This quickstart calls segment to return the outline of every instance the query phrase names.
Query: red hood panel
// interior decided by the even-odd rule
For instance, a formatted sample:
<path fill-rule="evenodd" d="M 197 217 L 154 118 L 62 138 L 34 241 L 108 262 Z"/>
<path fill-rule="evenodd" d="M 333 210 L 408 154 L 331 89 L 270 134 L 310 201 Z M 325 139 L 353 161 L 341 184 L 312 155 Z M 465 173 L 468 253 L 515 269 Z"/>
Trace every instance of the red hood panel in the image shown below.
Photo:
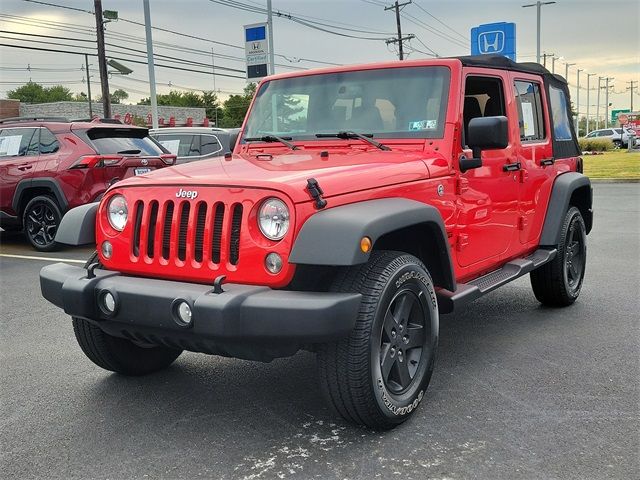
<path fill-rule="evenodd" d="M 142 183 L 146 184 L 184 186 L 197 185 L 217 185 L 267 188 L 284 192 L 295 202 L 311 200 L 306 189 L 307 178 L 317 179 L 326 197 L 388 185 L 427 179 L 429 175 L 424 152 L 378 151 L 350 149 L 343 151 L 329 153 L 328 157 L 322 157 L 319 150 L 307 151 L 301 150 L 278 154 L 259 156 L 252 154 L 235 154 L 232 159 L 226 160 L 222 157 L 188 163 L 155 171 L 149 174 L 119 182 L 117 186 L 131 186 Z"/>

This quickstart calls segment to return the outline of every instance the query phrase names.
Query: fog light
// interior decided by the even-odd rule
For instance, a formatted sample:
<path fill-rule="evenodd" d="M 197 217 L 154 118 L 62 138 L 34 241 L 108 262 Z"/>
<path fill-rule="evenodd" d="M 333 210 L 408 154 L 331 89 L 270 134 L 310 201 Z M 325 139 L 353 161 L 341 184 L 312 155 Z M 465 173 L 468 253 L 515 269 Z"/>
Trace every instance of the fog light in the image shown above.
<path fill-rule="evenodd" d="M 282 269 L 283 263 L 282 259 L 279 254 L 271 252 L 267 255 L 265 259 L 265 266 L 268 271 L 273 274 L 279 273 Z"/>
<path fill-rule="evenodd" d="M 186 325 L 190 325 L 192 321 L 192 311 L 188 303 L 182 300 L 177 303 L 175 310 L 176 315 L 178 319 L 182 324 Z"/>
<path fill-rule="evenodd" d="M 108 259 L 112 257 L 113 249 L 112 244 L 108 241 L 104 241 L 101 247 L 103 256 Z"/>
<path fill-rule="evenodd" d="M 105 292 L 102 296 L 102 304 L 103 308 L 106 312 L 111 314 L 115 312 L 116 306 L 116 302 L 115 298 L 111 292 Z"/>

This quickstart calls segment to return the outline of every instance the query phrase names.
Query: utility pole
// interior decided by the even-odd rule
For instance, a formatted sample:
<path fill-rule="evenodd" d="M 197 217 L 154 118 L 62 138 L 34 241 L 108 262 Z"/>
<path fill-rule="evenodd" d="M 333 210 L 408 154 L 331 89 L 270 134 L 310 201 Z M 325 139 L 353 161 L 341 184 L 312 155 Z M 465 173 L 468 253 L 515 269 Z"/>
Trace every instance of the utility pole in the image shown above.
<path fill-rule="evenodd" d="M 636 82 L 632 80 L 632 81 L 626 83 L 630 84 L 629 91 L 630 89 L 630 109 L 633 113 L 633 97 L 634 83 L 638 83 Z"/>
<path fill-rule="evenodd" d="M 154 61 L 150 13 L 149 0 L 143 0 L 146 40 L 149 78 L 151 107 L 152 113 L 152 127 L 157 130 L 158 127 L 158 114 L 155 77 Z"/>
<path fill-rule="evenodd" d="M 555 73 L 555 62 L 557 58 L 556 58 L 554 54 L 551 59 L 552 61 L 552 73 L 556 74 Z"/>
<path fill-rule="evenodd" d="M 594 73 L 587 73 L 587 102 L 586 123 L 585 136 L 588 135 L 589 131 L 590 121 L 589 113 L 590 109 L 590 77 L 597 75 Z"/>
<path fill-rule="evenodd" d="M 614 80 L 614 77 L 608 77 L 604 80 L 606 80 L 605 91 L 605 128 L 609 127 L 610 120 L 609 115 L 609 82 L 610 80 Z"/>
<path fill-rule="evenodd" d="M 90 120 L 93 116 L 92 107 L 91 86 L 89 70 L 88 54 L 85 54 L 85 64 L 86 72 L 87 84 L 88 100 L 89 112 L 89 116 Z"/>
<path fill-rule="evenodd" d="M 404 60 L 403 43 L 406 40 L 414 39 L 414 35 L 408 35 L 403 38 L 401 30 L 400 11 L 401 7 L 405 6 L 413 2 L 410 0 L 401 4 L 396 0 L 393 6 L 385 7 L 385 11 L 395 9 L 396 20 L 397 26 L 397 39 L 390 39 L 386 41 L 387 44 L 394 43 L 398 43 L 399 49 L 398 55 L 400 60 Z"/>
<path fill-rule="evenodd" d="M 569 82 L 568 76 L 569 68 L 571 66 L 577 65 L 575 63 L 571 63 L 565 62 L 565 79 L 569 84 Z"/>
<path fill-rule="evenodd" d="M 107 64 L 104 39 L 104 25 L 101 0 L 94 0 L 94 7 L 96 22 L 97 43 L 98 55 L 98 60 L 101 83 L 103 110 L 103 118 L 111 118 L 111 108 L 110 95 L 108 81 Z"/>
<path fill-rule="evenodd" d="M 534 4 L 529 4 L 521 6 L 524 8 L 533 7 L 535 6 L 537 10 L 537 53 L 536 62 L 540 64 L 541 50 L 541 6 L 546 5 L 555 4 L 555 1 L 548 1 L 546 2 L 538 1 Z"/>
<path fill-rule="evenodd" d="M 217 98 L 216 89 L 216 85 L 215 64 L 215 59 L 213 46 L 211 49 L 212 63 L 213 85 L 213 90 L 215 95 L 216 93 L 216 100 Z M 214 108 L 215 126 L 218 127 L 218 108 L 217 108 L 214 103 Z"/>
<path fill-rule="evenodd" d="M 275 68 L 273 36 L 273 30 L 272 7 L 272 0 L 267 0 L 267 18 L 269 41 L 269 56 L 270 74 L 273 75 L 275 74 Z"/>
<path fill-rule="evenodd" d="M 598 77 L 598 86 L 597 95 L 596 116 L 596 130 L 601 128 L 600 127 L 600 115 L 599 117 L 600 109 L 600 102 L 601 86 L 601 82 L 603 77 Z"/>
<path fill-rule="evenodd" d="M 547 59 L 547 57 L 549 57 L 553 58 L 555 55 L 555 53 L 549 54 L 545 53 L 542 55 L 543 59 L 543 65 L 546 69 Z"/>
<path fill-rule="evenodd" d="M 577 69 L 577 78 L 576 99 L 576 108 L 577 112 L 576 119 L 576 135 L 580 136 L 579 135 L 579 124 L 580 102 L 580 73 L 585 70 L 583 69 Z"/>

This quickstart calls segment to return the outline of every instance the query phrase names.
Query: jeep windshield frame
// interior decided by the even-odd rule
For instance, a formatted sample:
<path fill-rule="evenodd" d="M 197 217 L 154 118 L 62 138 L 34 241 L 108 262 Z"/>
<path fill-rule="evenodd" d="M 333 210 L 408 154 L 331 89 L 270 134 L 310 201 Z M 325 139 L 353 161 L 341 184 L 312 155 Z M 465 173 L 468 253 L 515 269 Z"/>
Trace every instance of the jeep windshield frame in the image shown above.
<path fill-rule="evenodd" d="M 451 71 L 448 66 L 434 65 L 355 70 L 330 73 L 321 73 L 268 80 L 261 84 L 246 121 L 241 143 L 247 144 L 246 138 L 269 136 L 289 137 L 294 141 L 316 141 L 330 138 L 319 134 L 329 134 L 342 131 L 370 134 L 377 138 L 392 139 L 434 139 L 443 137 L 450 91 Z"/>

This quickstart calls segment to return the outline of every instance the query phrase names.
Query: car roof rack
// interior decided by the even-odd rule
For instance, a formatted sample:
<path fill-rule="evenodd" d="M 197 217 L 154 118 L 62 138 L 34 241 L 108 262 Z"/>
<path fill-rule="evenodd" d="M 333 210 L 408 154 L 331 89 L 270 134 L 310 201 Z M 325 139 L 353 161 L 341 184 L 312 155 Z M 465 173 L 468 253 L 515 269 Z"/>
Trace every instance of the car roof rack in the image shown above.
<path fill-rule="evenodd" d="M 70 121 L 73 122 L 86 122 L 95 123 L 116 124 L 123 124 L 122 120 L 111 118 L 85 118 L 81 119 L 74 119 Z"/>
<path fill-rule="evenodd" d="M 46 117 L 12 117 L 8 118 L 0 119 L 0 124 L 6 123 L 29 122 L 39 121 L 58 122 L 68 123 L 70 121 L 64 117 Z"/>

